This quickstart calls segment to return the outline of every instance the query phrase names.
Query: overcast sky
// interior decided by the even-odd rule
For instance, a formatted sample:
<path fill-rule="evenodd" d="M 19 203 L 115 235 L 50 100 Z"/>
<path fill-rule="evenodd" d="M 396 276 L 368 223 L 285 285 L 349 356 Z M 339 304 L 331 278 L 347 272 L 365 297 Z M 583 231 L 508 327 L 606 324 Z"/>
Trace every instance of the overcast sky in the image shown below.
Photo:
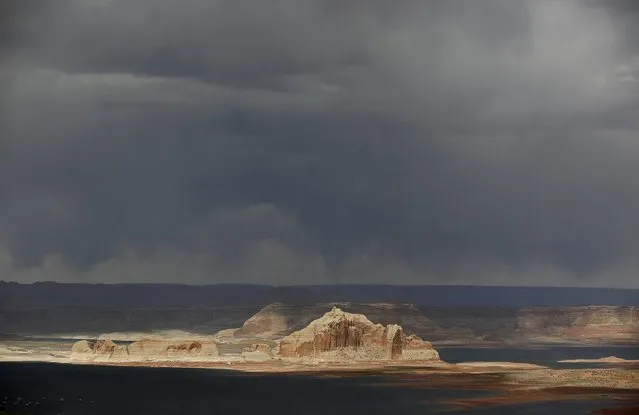
<path fill-rule="evenodd" d="M 458 284 L 639 287 L 639 5 L 636 1 L 478 0 L 459 1 L 227 0 L 27 0 L 1 3 L 0 22 L 0 280 L 31 282 L 41 280 L 93 282 L 247 282 L 281 284 L 334 283 Z"/>

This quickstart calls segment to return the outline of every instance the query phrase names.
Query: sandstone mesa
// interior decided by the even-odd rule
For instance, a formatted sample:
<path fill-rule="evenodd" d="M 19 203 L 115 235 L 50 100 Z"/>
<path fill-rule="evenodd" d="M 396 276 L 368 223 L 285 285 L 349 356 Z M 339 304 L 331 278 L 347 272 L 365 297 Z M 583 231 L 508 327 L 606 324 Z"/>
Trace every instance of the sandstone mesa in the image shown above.
<path fill-rule="evenodd" d="M 430 343 L 425 341 L 414 335 L 406 336 L 402 327 L 396 324 L 382 325 L 373 323 L 363 315 L 347 313 L 336 307 L 323 316 L 311 322 L 308 326 L 285 337 L 279 342 L 279 355 L 286 358 L 313 358 L 323 360 L 336 361 L 350 360 L 357 361 L 380 360 L 416 360 L 439 361 L 439 356 Z"/>

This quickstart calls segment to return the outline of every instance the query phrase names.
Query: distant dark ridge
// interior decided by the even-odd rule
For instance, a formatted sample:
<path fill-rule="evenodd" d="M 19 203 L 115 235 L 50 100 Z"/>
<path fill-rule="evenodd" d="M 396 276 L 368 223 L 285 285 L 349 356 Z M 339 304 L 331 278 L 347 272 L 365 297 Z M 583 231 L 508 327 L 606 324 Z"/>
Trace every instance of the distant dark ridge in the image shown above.
<path fill-rule="evenodd" d="M 293 304 L 309 304 L 319 302 L 380 302 L 411 303 L 421 306 L 454 307 L 515 307 L 600 305 L 639 306 L 639 289 L 547 287 L 446 286 L 343 285 L 279 286 L 242 284 L 196 285 L 162 284 L 67 284 L 51 282 L 28 284 L 0 282 L 0 308 L 45 307 L 114 307 L 119 308 L 154 307 L 193 307 L 263 305 L 274 302 Z"/>

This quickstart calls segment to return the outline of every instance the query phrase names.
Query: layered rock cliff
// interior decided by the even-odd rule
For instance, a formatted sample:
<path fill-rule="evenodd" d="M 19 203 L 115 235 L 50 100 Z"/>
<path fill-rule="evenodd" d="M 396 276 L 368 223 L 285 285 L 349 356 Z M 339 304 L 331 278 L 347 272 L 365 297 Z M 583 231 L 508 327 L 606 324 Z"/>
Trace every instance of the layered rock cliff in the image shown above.
<path fill-rule="evenodd" d="M 526 338 L 539 341 L 553 341 L 557 342 L 566 341 L 625 343 L 639 342 L 639 307 L 592 306 L 576 307 L 550 308 L 549 307 L 529 308 L 520 310 L 517 320 L 517 330 Z"/>
<path fill-rule="evenodd" d="M 395 324 L 384 325 L 373 323 L 364 315 L 345 312 L 335 306 L 334 308 L 302 329 L 294 332 L 282 339 L 279 344 L 279 356 L 286 358 L 307 358 L 334 361 L 402 360 L 418 360 L 439 361 L 439 356 L 437 351 L 433 349 L 431 344 L 414 335 L 406 336 L 402 327 Z"/>
<path fill-rule="evenodd" d="M 163 360 L 196 359 L 207 360 L 216 358 L 220 356 L 216 342 L 189 341 L 148 340 L 134 342 L 128 345 L 118 345 L 110 340 L 102 340 L 92 341 L 84 340 L 76 342 L 72 347 L 71 359 L 76 360 L 102 360 L 106 361 L 131 360 Z"/>

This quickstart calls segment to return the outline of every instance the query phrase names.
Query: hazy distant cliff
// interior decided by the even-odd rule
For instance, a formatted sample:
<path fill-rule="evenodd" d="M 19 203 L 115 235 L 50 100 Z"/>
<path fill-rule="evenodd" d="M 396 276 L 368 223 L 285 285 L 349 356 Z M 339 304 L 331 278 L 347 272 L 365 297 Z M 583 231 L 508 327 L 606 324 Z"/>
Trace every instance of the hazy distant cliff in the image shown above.
<path fill-rule="evenodd" d="M 159 339 L 193 339 L 210 337 L 221 330 L 229 329 L 219 340 L 250 337 L 268 340 L 278 339 L 304 327 L 336 305 L 345 311 L 367 315 L 373 321 L 385 324 L 398 323 L 407 330 L 435 342 L 466 344 L 474 342 L 511 343 L 534 340 L 569 341 L 596 338 L 607 340 L 639 341 L 632 323 L 610 324 L 616 317 L 626 322 L 622 314 L 607 317 L 605 313 L 582 313 L 580 304 L 607 304 L 622 309 L 635 309 L 639 302 L 639 290 L 617 290 L 570 288 L 414 286 L 361 286 L 351 285 L 296 287 L 278 287 L 254 285 L 230 285 L 196 286 L 153 284 L 133 284 L 129 285 L 41 283 L 31 284 L 4 283 L 0 281 L 0 336 L 74 336 L 80 338 L 95 338 L 106 333 L 103 338 L 133 341 L 148 337 Z M 589 323 L 583 323 L 584 318 L 595 319 Z"/>
<path fill-rule="evenodd" d="M 522 335 L 531 340 L 601 342 L 639 342 L 639 307 L 593 306 L 584 306 L 586 307 L 528 308 L 520 310 L 517 320 L 517 329 Z"/>

